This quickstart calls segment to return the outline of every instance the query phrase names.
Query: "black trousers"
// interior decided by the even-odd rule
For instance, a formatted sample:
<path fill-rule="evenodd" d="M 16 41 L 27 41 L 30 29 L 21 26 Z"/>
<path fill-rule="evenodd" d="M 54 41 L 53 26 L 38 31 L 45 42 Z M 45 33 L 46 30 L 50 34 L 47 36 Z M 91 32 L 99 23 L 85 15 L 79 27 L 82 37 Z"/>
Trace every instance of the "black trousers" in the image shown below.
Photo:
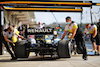
<path fill-rule="evenodd" d="M 95 42 L 96 42 L 97 45 L 100 45 L 100 33 L 97 33 L 96 37 L 94 38 L 93 39 L 93 34 L 91 34 L 91 39 L 92 43 Z"/>
<path fill-rule="evenodd" d="M 14 56 L 15 58 L 15 54 L 11 51 L 9 46 L 10 44 L 13 50 L 14 52 L 15 50 L 15 49 L 12 43 L 9 43 L 9 45 L 8 44 L 5 40 L 3 36 L 2 34 L 2 44 L 3 42 L 7 50 L 13 59 Z"/>
<path fill-rule="evenodd" d="M 85 43 L 84 36 L 75 36 L 76 46 L 77 44 L 77 49 L 78 49 L 82 52 L 83 56 L 83 57 L 87 57 L 87 53 Z"/>

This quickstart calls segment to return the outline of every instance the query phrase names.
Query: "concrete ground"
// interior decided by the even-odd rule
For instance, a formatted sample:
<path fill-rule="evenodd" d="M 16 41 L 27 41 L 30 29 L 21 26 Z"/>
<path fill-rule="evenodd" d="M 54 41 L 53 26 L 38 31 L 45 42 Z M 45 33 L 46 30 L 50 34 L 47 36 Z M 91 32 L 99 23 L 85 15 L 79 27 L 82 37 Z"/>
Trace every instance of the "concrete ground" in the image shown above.
<path fill-rule="evenodd" d="M 54 59 L 47 58 L 45 59 L 44 60 L 39 57 L 35 57 L 34 53 L 31 53 L 30 57 L 28 58 L 23 58 L 22 60 L 22 58 L 15 60 L 10 60 L 11 58 L 9 54 L 7 53 L 3 54 L 5 55 L 0 55 L 0 67 L 100 67 L 100 56 L 88 56 L 88 60 L 84 60 L 82 59 L 82 55 L 73 55 L 72 58 L 68 58 Z M 87 46 L 86 44 L 88 51 L 91 51 L 92 47 L 92 46 L 88 44 Z"/>
<path fill-rule="evenodd" d="M 36 67 L 100 67 L 100 56 L 88 56 L 88 60 L 83 60 L 81 56 L 82 55 L 73 55 L 72 58 L 68 58 L 54 59 L 47 58 L 45 59 L 44 60 L 39 57 L 31 56 L 28 58 L 19 59 L 15 60 L 10 60 L 11 58 L 9 54 L 7 53 L 5 54 L 0 56 L 0 67 L 33 67 L 31 66 Z"/>

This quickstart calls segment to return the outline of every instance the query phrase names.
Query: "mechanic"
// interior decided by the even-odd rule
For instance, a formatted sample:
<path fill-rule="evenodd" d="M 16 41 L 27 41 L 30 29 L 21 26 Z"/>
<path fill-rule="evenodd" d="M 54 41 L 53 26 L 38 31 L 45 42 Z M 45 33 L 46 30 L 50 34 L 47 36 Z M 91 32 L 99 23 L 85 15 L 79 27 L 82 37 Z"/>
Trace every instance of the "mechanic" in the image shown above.
<path fill-rule="evenodd" d="M 89 25 L 91 24 L 86 24 L 85 26 L 86 28 L 84 32 L 84 33 L 89 32 L 91 35 L 91 39 L 93 46 L 93 53 L 94 51 L 96 55 L 99 55 L 100 53 L 99 54 L 100 48 L 100 34 L 97 30 L 97 26 L 93 24 Z M 97 51 L 96 48 L 96 43 L 97 45 Z"/>
<path fill-rule="evenodd" d="M 26 34 L 25 36 L 26 33 L 25 32 L 26 30 L 24 25 L 23 28 L 23 29 L 21 33 L 24 38 L 26 38 Z"/>
<path fill-rule="evenodd" d="M 87 55 L 85 43 L 83 36 L 83 34 L 81 30 L 78 26 L 77 23 L 76 23 L 70 19 L 72 18 L 68 16 L 67 18 L 66 16 L 66 22 L 67 26 L 66 24 L 65 29 L 61 39 L 65 39 L 64 38 L 67 32 L 72 33 L 70 40 L 71 42 L 74 37 L 76 42 L 77 47 L 83 54 L 82 58 L 85 60 L 87 60 Z"/>
<path fill-rule="evenodd" d="M 13 30 L 14 30 L 12 26 L 8 26 L 10 27 L 7 29 L 8 30 L 4 32 L 4 37 L 3 41 L 5 45 L 5 46 L 12 58 L 11 60 L 16 60 L 17 59 L 14 53 L 10 50 L 9 45 L 11 45 L 13 52 L 14 50 L 14 45 L 13 47 L 14 42 L 12 40 L 12 36 L 16 35 L 17 34 L 14 34 Z M 22 39 L 26 39 L 22 37 L 23 36 L 17 35 L 19 37 Z M 8 43 L 7 44 L 7 42 L 8 42 Z"/>
<path fill-rule="evenodd" d="M 17 42 L 18 40 L 18 39 L 17 35 L 19 35 L 19 31 L 17 29 L 17 25 L 13 25 L 14 33 L 15 34 L 17 34 L 13 36 L 12 38 L 13 42 Z M 15 45 L 15 44 L 14 43 L 14 45 Z"/>
<path fill-rule="evenodd" d="M 100 18 L 99 21 L 97 24 L 97 32 L 100 33 Z"/>
<path fill-rule="evenodd" d="M 38 24 L 36 28 L 36 29 L 40 29 L 41 27 L 41 23 L 39 21 Z"/>

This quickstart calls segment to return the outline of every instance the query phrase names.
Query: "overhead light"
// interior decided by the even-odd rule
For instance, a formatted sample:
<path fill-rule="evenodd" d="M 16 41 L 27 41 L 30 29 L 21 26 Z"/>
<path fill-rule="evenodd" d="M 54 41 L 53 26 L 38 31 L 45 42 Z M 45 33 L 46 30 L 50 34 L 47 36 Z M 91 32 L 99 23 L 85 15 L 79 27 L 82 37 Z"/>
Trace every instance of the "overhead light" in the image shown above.
<path fill-rule="evenodd" d="M 12 3 L 19 4 L 55 4 L 53 5 L 57 4 L 62 5 L 60 4 L 67 5 L 92 5 L 92 3 L 88 3 L 76 2 L 38 2 L 34 1 L 36 2 L 30 1 L 7 1 L 3 2 L 0 2 L 0 4 L 9 4 L 7 3 L 12 4 Z"/>
<path fill-rule="evenodd" d="M 100 6 L 100 3 L 95 4 L 99 6 Z"/>
<path fill-rule="evenodd" d="M 73 9 L 61 8 L 17 8 L 7 7 L 3 6 L 4 9 L 9 10 L 27 10 L 25 11 L 33 10 L 37 10 L 42 11 L 40 10 L 47 11 L 47 10 L 50 11 L 48 10 L 55 11 L 82 11 L 82 9 Z"/>

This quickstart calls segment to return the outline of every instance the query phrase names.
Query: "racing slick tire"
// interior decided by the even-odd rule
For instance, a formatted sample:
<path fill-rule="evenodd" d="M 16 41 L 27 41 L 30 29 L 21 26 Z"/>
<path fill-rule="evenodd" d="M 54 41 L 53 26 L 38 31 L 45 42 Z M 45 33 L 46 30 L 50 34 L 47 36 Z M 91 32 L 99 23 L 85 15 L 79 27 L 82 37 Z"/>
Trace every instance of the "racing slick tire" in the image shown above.
<path fill-rule="evenodd" d="M 15 56 L 18 58 L 28 58 L 29 54 L 29 51 L 26 50 L 28 42 L 27 44 L 26 41 L 27 40 L 24 40 L 16 42 L 15 47 Z"/>
<path fill-rule="evenodd" d="M 61 58 L 71 58 L 72 54 L 71 53 L 71 47 L 70 49 L 71 42 L 70 44 L 69 40 L 60 40 L 58 43 L 58 57 Z"/>

